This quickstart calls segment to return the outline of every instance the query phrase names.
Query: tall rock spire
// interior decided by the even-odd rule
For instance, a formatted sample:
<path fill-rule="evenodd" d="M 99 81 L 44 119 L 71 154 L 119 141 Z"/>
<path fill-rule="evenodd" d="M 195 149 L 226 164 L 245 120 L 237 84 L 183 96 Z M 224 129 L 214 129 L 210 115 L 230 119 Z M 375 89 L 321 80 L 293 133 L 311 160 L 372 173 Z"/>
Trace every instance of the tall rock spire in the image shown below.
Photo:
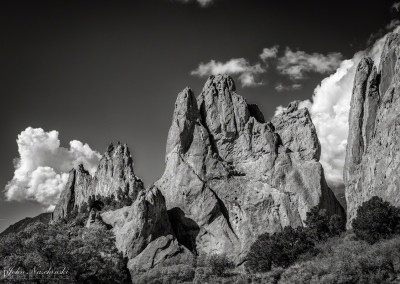
<path fill-rule="evenodd" d="M 355 217 L 357 209 L 361 204 L 374 196 L 378 196 L 398 206 L 400 205 L 400 196 L 399 192 L 400 176 L 399 168 L 400 160 L 400 143 L 398 139 L 400 135 L 400 120 L 399 116 L 400 110 L 400 70 L 398 57 L 400 53 L 400 35 L 396 33 L 388 34 L 382 53 L 378 70 L 374 67 L 371 59 L 365 58 L 359 64 L 354 82 L 354 86 L 349 121 L 349 132 L 344 173 L 344 178 L 346 189 L 346 197 L 348 213 L 348 226 L 351 227 L 351 220 Z"/>

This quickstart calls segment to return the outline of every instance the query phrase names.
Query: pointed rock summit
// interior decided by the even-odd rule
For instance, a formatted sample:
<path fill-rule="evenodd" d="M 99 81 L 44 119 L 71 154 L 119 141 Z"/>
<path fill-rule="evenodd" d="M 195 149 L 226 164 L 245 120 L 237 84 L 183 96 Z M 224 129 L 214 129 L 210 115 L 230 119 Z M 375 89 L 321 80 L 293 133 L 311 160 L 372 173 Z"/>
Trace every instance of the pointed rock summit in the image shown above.
<path fill-rule="evenodd" d="M 396 206 L 400 206 L 400 196 L 399 192 L 400 178 L 399 166 L 400 162 L 400 119 L 399 115 L 400 111 L 400 34 L 393 33 L 388 35 L 382 52 L 379 69 L 375 67 L 371 58 L 363 58 L 359 63 L 355 77 L 349 119 L 349 131 L 344 172 L 344 178 L 346 189 L 346 197 L 348 213 L 348 226 L 351 227 L 351 221 L 356 215 L 357 208 L 364 202 L 377 195 Z"/>
<path fill-rule="evenodd" d="M 243 262 L 248 249 L 258 236 L 266 232 L 273 233 L 281 230 L 286 226 L 302 226 L 308 211 L 315 206 L 327 209 L 327 213 L 344 215 L 343 209 L 326 183 L 322 167 L 319 161 L 321 148 L 307 108 L 298 109 L 298 103 L 291 104 L 287 111 L 267 122 L 264 121 L 264 116 L 256 105 L 249 105 L 243 97 L 236 93 L 234 81 L 230 76 L 218 75 L 209 78 L 197 99 L 189 88 L 184 89 L 178 96 L 166 148 L 166 167 L 163 176 L 155 183 L 155 187 L 159 188 L 165 197 L 170 221 L 178 241 L 195 253 L 225 253 L 233 257 L 239 263 Z"/>
<path fill-rule="evenodd" d="M 122 145 L 118 142 L 117 146 L 110 145 L 100 161 L 99 165 L 93 178 L 84 168 L 83 165 L 79 165 L 77 169 L 72 169 L 69 174 L 69 179 L 65 189 L 62 193 L 59 201 L 52 215 L 52 222 L 56 222 L 69 216 L 73 210 L 79 211 L 84 204 L 88 205 L 89 198 L 94 197 L 109 197 L 120 202 L 121 199 L 130 198 L 131 201 L 135 200 L 139 192 L 145 189 L 143 183 L 134 173 L 132 158 L 127 145 Z"/>

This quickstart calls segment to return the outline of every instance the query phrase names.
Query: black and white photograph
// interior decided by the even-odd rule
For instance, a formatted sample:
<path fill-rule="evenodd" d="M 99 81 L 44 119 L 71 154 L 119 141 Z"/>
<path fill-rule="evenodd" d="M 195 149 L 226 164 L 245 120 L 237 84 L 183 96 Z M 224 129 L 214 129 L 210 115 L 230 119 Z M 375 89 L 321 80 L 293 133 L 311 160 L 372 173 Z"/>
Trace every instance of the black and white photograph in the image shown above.
<path fill-rule="evenodd" d="M 42 283 L 225 284 L 350 284 L 400 283 L 400 0 L 80 0 L 1 0 L 0 8 L 0 283 Z"/>

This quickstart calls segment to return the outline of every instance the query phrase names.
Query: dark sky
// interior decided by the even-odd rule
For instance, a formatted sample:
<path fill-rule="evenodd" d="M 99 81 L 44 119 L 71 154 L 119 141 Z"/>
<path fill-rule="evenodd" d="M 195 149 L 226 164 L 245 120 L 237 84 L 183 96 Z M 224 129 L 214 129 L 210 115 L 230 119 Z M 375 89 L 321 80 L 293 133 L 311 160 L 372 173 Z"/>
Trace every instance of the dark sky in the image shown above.
<path fill-rule="evenodd" d="M 62 146 L 68 147 L 68 142 L 76 138 L 102 153 L 110 142 L 120 141 L 129 144 L 135 163 L 135 173 L 149 185 L 163 173 L 165 144 L 177 93 L 188 85 L 198 94 L 206 80 L 189 75 L 202 62 L 207 62 L 211 59 L 222 61 L 243 57 L 254 63 L 263 48 L 275 45 L 317 53 L 340 52 L 346 58 L 351 58 L 356 51 L 364 49 L 371 34 L 376 33 L 393 19 L 392 1 L 383 0 L 365 1 L 330 1 L 216 0 L 208 7 L 202 8 L 195 2 L 188 3 L 166 0 L 94 1 L 0 1 L 0 112 L 1 118 L 0 189 L 13 177 L 13 158 L 18 157 L 16 139 L 18 134 L 28 126 L 59 131 Z M 292 100 L 310 98 L 316 85 L 327 75 L 313 75 L 306 80 L 301 90 L 289 92 L 277 92 L 274 88 L 275 82 L 285 80 L 275 73 L 269 71 L 261 76 L 267 85 L 243 89 L 237 81 L 238 93 L 246 97 L 248 102 L 257 104 L 269 119 L 278 105 L 286 105 Z M 5 202 L 2 195 L 0 203 L 0 231 L 10 224 L 26 216 L 33 216 L 41 212 L 42 206 L 32 203 Z"/>

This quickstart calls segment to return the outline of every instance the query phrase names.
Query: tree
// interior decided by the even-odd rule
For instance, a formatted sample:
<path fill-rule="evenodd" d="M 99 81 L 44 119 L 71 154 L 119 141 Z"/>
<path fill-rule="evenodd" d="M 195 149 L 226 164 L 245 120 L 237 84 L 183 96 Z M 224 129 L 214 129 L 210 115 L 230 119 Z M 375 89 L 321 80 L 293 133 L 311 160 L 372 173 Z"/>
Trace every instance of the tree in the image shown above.
<path fill-rule="evenodd" d="M 400 210 L 389 203 L 376 196 L 363 203 L 357 210 L 357 215 L 352 224 L 355 235 L 360 239 L 365 240 L 371 244 L 381 239 L 384 239 L 389 237 L 398 232 L 400 221 Z"/>
<path fill-rule="evenodd" d="M 229 269 L 230 269 L 234 267 L 234 263 L 231 261 L 229 259 L 226 255 L 222 255 L 214 254 L 209 256 L 208 256 L 207 260 L 211 269 L 212 274 L 216 275 L 217 276 L 223 276 L 228 268 Z"/>
<path fill-rule="evenodd" d="M 314 247 L 314 243 L 305 229 L 300 227 L 294 229 L 291 227 L 285 227 L 282 232 L 275 233 L 271 235 L 267 233 L 260 236 L 254 244 L 252 245 L 248 254 L 248 260 L 245 265 L 247 270 L 257 272 L 264 272 L 270 270 L 273 265 L 276 266 L 286 267 L 296 261 L 299 255 L 309 250 Z"/>
<path fill-rule="evenodd" d="M 345 230 L 345 223 L 342 217 L 338 215 L 334 215 L 330 216 L 327 213 L 326 209 L 320 209 L 317 205 L 307 212 L 307 217 L 305 223 L 307 231 L 314 240 L 317 241 L 323 240 L 333 236 L 339 234 Z"/>

